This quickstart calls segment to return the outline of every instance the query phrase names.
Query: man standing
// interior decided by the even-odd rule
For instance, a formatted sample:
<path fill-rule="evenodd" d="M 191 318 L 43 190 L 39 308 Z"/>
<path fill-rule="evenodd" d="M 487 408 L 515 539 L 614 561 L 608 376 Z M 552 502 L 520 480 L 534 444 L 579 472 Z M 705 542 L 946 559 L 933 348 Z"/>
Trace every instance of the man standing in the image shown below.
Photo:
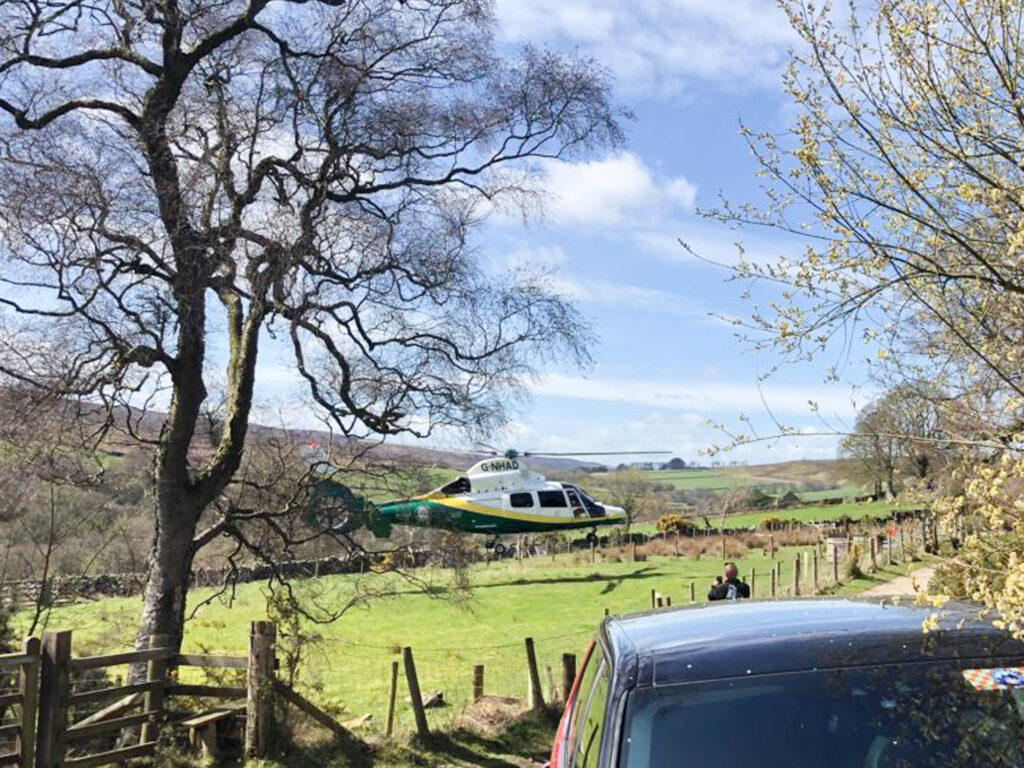
<path fill-rule="evenodd" d="M 737 566 L 731 562 L 727 562 L 724 569 L 724 582 L 721 576 L 712 584 L 708 594 L 708 599 L 712 601 L 728 599 L 750 598 L 750 590 L 749 585 L 739 579 Z"/>

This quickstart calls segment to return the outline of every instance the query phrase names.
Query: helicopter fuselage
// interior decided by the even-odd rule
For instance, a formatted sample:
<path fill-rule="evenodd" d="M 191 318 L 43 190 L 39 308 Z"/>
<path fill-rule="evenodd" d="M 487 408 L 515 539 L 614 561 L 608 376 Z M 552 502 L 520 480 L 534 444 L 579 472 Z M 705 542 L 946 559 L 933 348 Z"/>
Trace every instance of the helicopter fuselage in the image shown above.
<path fill-rule="evenodd" d="M 375 513 L 390 524 L 438 528 L 464 532 L 496 535 L 590 528 L 600 526 L 625 524 L 628 518 L 622 508 L 596 502 L 575 485 L 547 480 L 515 459 L 493 459 L 479 462 L 462 477 L 422 496 L 376 504 Z"/>

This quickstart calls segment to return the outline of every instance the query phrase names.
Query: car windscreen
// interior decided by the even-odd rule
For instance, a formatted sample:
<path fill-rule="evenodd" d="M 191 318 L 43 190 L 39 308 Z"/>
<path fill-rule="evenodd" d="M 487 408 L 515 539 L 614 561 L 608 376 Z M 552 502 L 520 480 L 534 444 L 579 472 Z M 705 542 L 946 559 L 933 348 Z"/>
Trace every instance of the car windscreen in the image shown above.
<path fill-rule="evenodd" d="M 629 696 L 619 764 L 620 768 L 719 768 L 724 765 L 793 768 L 817 766 L 864 768 L 987 766 L 1024 766 L 1024 669 L 919 663 L 797 673 L 635 689 Z"/>

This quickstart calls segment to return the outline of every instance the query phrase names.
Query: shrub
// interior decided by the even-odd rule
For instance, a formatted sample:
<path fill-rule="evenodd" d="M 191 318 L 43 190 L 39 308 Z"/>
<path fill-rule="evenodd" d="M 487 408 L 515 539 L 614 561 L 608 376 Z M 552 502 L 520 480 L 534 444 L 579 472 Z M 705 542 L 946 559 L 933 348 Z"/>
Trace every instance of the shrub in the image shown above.
<path fill-rule="evenodd" d="M 841 573 L 843 581 L 849 581 L 865 577 L 865 574 L 860 565 L 861 554 L 859 545 L 851 544 L 848 551 L 841 565 Z"/>
<path fill-rule="evenodd" d="M 657 522 L 656 527 L 659 532 L 670 534 L 676 534 L 686 536 L 693 536 L 698 531 L 697 527 L 689 520 L 677 514 L 672 513 L 661 516 Z"/>

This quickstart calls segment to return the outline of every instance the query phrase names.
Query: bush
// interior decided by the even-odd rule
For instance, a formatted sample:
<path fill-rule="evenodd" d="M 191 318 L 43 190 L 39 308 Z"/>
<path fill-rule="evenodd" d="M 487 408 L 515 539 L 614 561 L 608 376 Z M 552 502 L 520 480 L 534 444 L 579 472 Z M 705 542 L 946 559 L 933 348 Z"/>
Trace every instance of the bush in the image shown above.
<path fill-rule="evenodd" d="M 841 573 L 843 581 L 849 581 L 865 577 L 865 574 L 860 565 L 861 554 L 859 546 L 851 543 L 850 547 L 841 565 Z"/>
<path fill-rule="evenodd" d="M 11 623 L 14 611 L 13 607 L 0 600 L 0 653 L 5 653 L 14 652 L 15 648 L 15 640 L 14 633 Z"/>
<path fill-rule="evenodd" d="M 667 534 L 676 534 L 686 536 L 693 536 L 698 530 L 697 526 L 687 519 L 678 514 L 670 513 L 661 516 L 658 520 L 656 525 L 657 531 Z"/>

